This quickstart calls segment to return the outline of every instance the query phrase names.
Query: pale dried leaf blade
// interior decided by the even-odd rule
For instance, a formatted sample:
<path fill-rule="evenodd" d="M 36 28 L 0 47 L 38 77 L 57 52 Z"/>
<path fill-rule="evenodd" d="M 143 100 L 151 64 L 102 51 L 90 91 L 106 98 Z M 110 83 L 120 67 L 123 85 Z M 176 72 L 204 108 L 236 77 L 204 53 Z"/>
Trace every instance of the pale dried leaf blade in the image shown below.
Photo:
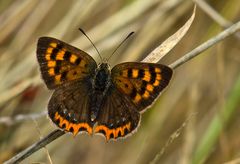
<path fill-rule="evenodd" d="M 147 62 L 156 63 L 160 61 L 176 44 L 180 41 L 187 32 L 191 25 L 195 17 L 196 6 L 195 4 L 194 9 L 192 15 L 184 25 L 175 33 L 167 39 L 159 46 L 150 53 L 146 58 L 141 61 L 143 62 Z"/>

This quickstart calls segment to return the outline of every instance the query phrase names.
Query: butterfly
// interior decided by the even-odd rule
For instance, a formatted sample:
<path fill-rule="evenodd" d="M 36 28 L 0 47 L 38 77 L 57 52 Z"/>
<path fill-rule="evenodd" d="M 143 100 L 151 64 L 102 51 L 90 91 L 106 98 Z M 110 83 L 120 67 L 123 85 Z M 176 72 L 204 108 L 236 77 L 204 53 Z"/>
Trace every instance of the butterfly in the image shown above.
<path fill-rule="evenodd" d="M 165 65 L 152 63 L 130 62 L 126 62 L 118 64 L 111 69 L 107 62 L 103 62 L 99 64 L 87 53 L 64 42 L 54 38 L 48 37 L 42 37 L 38 39 L 37 48 L 37 59 L 39 63 L 42 77 L 49 90 L 54 90 L 48 104 L 48 114 L 53 123 L 57 125 L 63 131 L 72 133 L 74 136 L 85 131 L 89 134 L 102 134 L 108 140 L 114 140 L 128 136 L 135 132 L 140 123 L 141 113 L 151 106 L 160 94 L 161 91 L 168 85 L 172 75 L 172 69 Z"/>

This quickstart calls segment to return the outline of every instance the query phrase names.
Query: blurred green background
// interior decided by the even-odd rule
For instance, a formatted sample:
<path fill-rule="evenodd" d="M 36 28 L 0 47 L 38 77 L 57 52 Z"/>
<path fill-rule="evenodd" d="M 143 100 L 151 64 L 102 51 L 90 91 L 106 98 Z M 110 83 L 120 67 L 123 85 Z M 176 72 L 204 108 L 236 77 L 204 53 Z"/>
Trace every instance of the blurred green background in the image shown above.
<path fill-rule="evenodd" d="M 78 31 L 79 27 L 83 28 L 95 44 L 103 57 L 107 57 L 127 35 L 130 31 L 135 31 L 135 35 L 124 44 L 110 60 L 111 66 L 124 61 L 140 61 L 157 46 L 181 27 L 192 14 L 194 3 L 190 0 L 113 0 L 109 1 L 97 0 L 11 0 L 1 0 L 0 5 L 0 164 L 48 134 L 56 128 L 43 113 L 46 109 L 52 91 L 48 91 L 40 77 L 39 67 L 36 58 L 36 44 L 39 37 L 44 36 L 55 37 L 73 45 L 91 54 L 99 62 L 99 57 L 88 40 Z M 53 163 L 63 164 L 68 163 L 99 164 L 105 164 L 109 163 L 126 164 L 164 163 L 168 164 L 177 163 L 181 164 L 196 163 L 204 163 L 215 164 L 233 161 L 237 162 L 240 155 L 240 130 L 240 37 L 231 36 L 175 70 L 174 76 L 169 86 L 158 100 L 153 107 L 146 111 L 142 116 L 141 125 L 136 133 L 126 139 L 115 142 L 106 143 L 104 138 L 100 136 L 79 135 L 75 137 L 67 134 L 47 145 L 46 149 L 42 149 L 23 161 L 22 163 Z M 187 34 L 171 52 L 161 60 L 162 64 L 170 64 L 202 43 L 221 32 L 223 28 L 208 16 L 202 9 L 197 7 L 195 19 Z M 220 1 L 216 0 L 206 0 L 207 4 L 211 6 L 228 21 L 237 22 L 240 18 L 240 9 L 239 0 Z M 23 119 L 30 114 L 36 114 L 37 118 L 31 118 Z"/>

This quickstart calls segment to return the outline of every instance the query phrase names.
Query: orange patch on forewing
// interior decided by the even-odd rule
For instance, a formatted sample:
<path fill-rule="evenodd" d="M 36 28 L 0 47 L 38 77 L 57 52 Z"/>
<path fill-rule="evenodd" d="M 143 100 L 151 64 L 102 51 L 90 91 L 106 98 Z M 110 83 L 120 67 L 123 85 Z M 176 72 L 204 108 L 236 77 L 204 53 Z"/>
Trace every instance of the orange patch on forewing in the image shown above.
<path fill-rule="evenodd" d="M 49 47 L 46 52 L 46 53 L 51 54 L 53 50 L 53 48 L 51 47 Z"/>
<path fill-rule="evenodd" d="M 146 92 L 143 94 L 143 96 L 145 99 L 149 98 L 150 95 L 148 91 L 144 91 Z"/>
<path fill-rule="evenodd" d="M 154 84 L 153 82 L 153 86 L 159 86 L 160 82 L 158 80 L 155 80 Z"/>
<path fill-rule="evenodd" d="M 65 60 L 63 59 L 65 52 L 65 51 L 60 51 L 57 53 L 56 60 Z"/>
<path fill-rule="evenodd" d="M 137 69 L 132 69 L 132 76 L 133 78 L 137 78 L 139 73 L 139 70 Z"/>
<path fill-rule="evenodd" d="M 140 93 L 139 95 L 138 92 L 134 99 L 134 103 L 139 103 L 139 102 L 141 99 Z"/>
<path fill-rule="evenodd" d="M 162 72 L 161 71 L 161 69 L 159 68 L 155 68 L 155 72 L 158 73 Z"/>
<path fill-rule="evenodd" d="M 161 80 L 161 75 L 159 74 L 156 75 L 156 80 Z"/>
<path fill-rule="evenodd" d="M 146 89 L 151 92 L 152 92 L 154 88 L 153 85 L 149 84 L 147 84 Z"/>
<path fill-rule="evenodd" d="M 54 76 L 55 74 L 54 68 L 50 68 L 48 71 L 48 73 L 50 76 Z"/>
<path fill-rule="evenodd" d="M 45 59 L 48 60 L 46 61 L 51 60 L 51 54 L 45 54 Z"/>
<path fill-rule="evenodd" d="M 50 60 L 52 61 L 48 61 L 48 67 L 55 67 L 56 65 L 56 61 Z"/>
<path fill-rule="evenodd" d="M 77 59 L 77 56 L 75 55 L 71 55 L 70 60 L 70 62 L 74 64 Z"/>
<path fill-rule="evenodd" d="M 145 71 L 144 73 L 144 77 L 141 79 L 147 81 L 148 83 L 151 79 L 151 75 L 149 71 Z"/>
<path fill-rule="evenodd" d="M 57 46 L 57 43 L 52 42 L 51 44 L 50 42 L 50 46 L 54 48 L 58 47 Z"/>

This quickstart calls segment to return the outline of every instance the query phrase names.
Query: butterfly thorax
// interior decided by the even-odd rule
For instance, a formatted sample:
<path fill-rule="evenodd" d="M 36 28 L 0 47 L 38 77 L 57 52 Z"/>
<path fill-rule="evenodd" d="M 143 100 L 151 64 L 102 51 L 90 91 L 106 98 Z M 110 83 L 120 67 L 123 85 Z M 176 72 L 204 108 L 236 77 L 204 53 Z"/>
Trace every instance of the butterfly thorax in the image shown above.
<path fill-rule="evenodd" d="M 94 90 L 102 92 L 104 92 L 110 79 L 110 72 L 109 65 L 107 63 L 103 63 L 99 65 L 95 72 L 95 77 L 93 82 L 93 86 Z"/>
<path fill-rule="evenodd" d="M 95 72 L 95 75 L 92 82 L 92 86 L 93 90 L 91 94 L 91 100 L 90 104 L 91 114 L 91 120 L 94 121 L 97 117 L 101 106 L 107 91 L 108 91 L 109 87 L 111 83 L 110 69 L 108 64 L 106 63 L 101 63 L 98 67 Z"/>

